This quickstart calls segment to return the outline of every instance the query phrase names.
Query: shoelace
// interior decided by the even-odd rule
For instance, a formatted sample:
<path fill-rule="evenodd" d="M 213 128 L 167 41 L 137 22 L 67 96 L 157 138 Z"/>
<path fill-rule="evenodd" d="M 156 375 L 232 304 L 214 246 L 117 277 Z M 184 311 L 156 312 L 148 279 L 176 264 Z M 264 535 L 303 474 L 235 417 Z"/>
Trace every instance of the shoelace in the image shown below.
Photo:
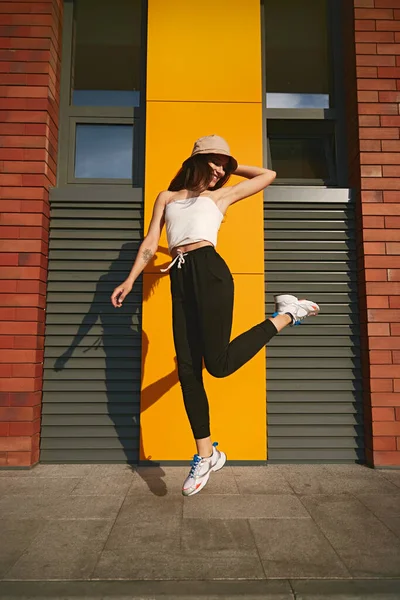
<path fill-rule="evenodd" d="M 191 468 L 189 473 L 189 477 L 194 477 L 197 470 L 201 462 L 202 458 L 202 457 L 196 454 L 195 454 L 190 464 L 191 464 Z"/>
<path fill-rule="evenodd" d="M 182 264 L 186 263 L 185 262 L 184 256 L 186 256 L 186 254 L 184 254 L 180 251 L 178 250 L 177 256 L 171 261 L 167 268 L 164 269 L 160 269 L 161 272 L 166 272 L 171 269 L 173 265 L 177 262 L 178 262 L 177 268 L 181 269 Z"/>

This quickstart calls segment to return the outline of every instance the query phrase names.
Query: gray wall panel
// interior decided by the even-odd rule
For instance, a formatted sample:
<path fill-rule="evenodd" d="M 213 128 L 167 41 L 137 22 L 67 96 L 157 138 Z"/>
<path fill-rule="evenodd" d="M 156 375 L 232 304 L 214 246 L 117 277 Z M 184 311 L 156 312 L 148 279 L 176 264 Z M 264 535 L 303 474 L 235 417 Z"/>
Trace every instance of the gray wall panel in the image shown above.
<path fill-rule="evenodd" d="M 104 190 L 98 202 L 89 202 L 71 192 L 54 201 L 59 195 L 54 191 L 51 203 L 49 267 L 45 352 L 41 452 L 41 462 L 137 462 L 139 457 L 141 352 L 141 279 L 135 285 L 135 289 L 119 311 L 111 307 L 110 296 L 115 286 L 123 281 L 131 268 L 142 234 L 142 203 L 137 201 L 137 193 L 133 194 L 131 200 L 113 202 L 114 195 L 106 196 Z"/>
<path fill-rule="evenodd" d="M 321 305 L 321 315 L 315 319 L 311 318 L 299 327 L 287 328 L 267 346 L 267 360 L 268 458 L 270 462 L 348 462 L 364 460 L 362 398 L 355 242 L 355 214 L 348 190 L 312 191 L 312 201 L 304 201 L 297 193 L 297 188 L 276 188 L 268 190 L 264 207 L 265 223 L 265 253 L 266 315 L 274 311 L 273 294 L 290 293 L 313 300 Z"/>

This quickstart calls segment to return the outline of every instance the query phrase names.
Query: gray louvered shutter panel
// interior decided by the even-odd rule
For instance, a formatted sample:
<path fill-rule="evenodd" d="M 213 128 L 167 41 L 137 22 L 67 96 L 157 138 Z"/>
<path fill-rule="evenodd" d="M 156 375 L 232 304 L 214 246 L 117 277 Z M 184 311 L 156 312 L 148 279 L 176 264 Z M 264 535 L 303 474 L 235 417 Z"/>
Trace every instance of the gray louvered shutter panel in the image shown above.
<path fill-rule="evenodd" d="M 135 287 L 120 309 L 114 309 L 109 300 L 114 287 L 125 279 L 132 265 L 142 234 L 142 206 L 140 202 L 105 199 L 103 193 L 98 201 L 52 201 L 51 206 L 51 220 L 47 306 L 41 446 L 41 462 L 137 462 L 139 452 L 139 423 L 141 356 L 141 281 L 136 282 Z"/>
<path fill-rule="evenodd" d="M 285 199 L 285 192 L 277 190 L 267 196 L 265 204 L 265 243 L 266 315 L 272 315 L 274 294 L 286 293 L 313 300 L 321 306 L 321 314 L 316 318 L 309 318 L 299 326 L 286 329 L 267 346 L 268 461 L 273 462 L 341 462 L 364 461 L 360 349 L 356 272 L 355 223 L 354 203 L 329 201 L 330 202 L 305 201 L 291 202 L 296 196 L 296 187 L 286 194 L 286 201 L 271 201 L 271 197 Z M 331 191 L 330 200 L 344 197 Z"/>

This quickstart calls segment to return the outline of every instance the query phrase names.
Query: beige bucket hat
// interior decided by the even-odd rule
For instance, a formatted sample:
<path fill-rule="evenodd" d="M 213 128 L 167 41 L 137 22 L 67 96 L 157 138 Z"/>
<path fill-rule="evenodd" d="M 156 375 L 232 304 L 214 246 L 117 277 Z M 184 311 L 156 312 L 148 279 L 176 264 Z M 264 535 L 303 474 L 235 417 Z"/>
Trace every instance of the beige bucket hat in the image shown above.
<path fill-rule="evenodd" d="M 227 142 L 221 137 L 217 135 L 213 134 L 213 135 L 206 136 L 199 138 L 195 143 L 191 155 L 192 156 L 199 154 L 216 154 L 228 156 L 230 159 L 230 166 L 232 172 L 236 170 L 238 166 L 237 160 L 231 155 L 229 146 Z"/>

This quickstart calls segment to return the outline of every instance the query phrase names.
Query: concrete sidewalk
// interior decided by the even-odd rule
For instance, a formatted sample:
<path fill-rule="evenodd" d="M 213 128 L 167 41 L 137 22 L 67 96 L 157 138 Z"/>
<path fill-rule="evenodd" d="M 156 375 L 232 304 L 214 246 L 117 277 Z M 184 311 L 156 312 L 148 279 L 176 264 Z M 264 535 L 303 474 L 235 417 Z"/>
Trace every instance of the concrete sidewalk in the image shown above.
<path fill-rule="evenodd" d="M 155 598 L 271 598 L 284 600 L 295 598 L 400 598 L 400 470 L 373 470 L 357 465 L 278 465 L 263 467 L 227 467 L 215 474 L 202 492 L 191 498 L 182 498 L 181 485 L 188 471 L 186 467 L 143 468 L 133 469 L 125 465 L 39 465 L 31 471 L 0 471 L 0 560 L 0 598 L 32 597 Z"/>

